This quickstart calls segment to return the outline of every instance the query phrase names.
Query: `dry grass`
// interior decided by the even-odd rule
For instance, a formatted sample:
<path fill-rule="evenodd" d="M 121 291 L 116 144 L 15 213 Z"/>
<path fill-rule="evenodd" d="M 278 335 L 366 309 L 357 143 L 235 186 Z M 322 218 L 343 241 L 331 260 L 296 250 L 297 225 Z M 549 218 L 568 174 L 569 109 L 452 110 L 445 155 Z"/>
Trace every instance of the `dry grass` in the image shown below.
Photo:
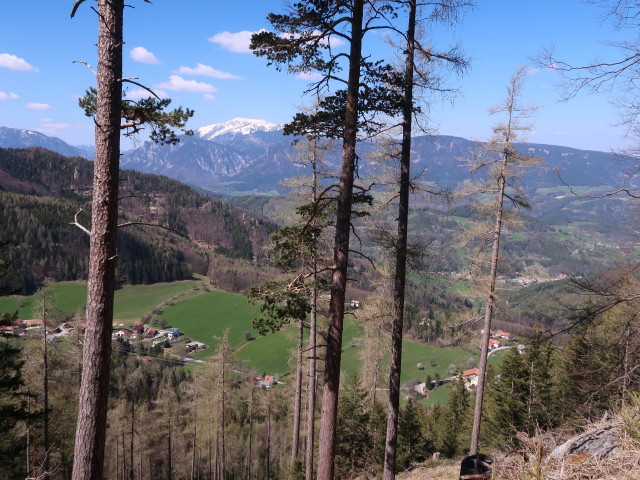
<path fill-rule="evenodd" d="M 452 460 L 443 460 L 435 462 L 429 462 L 410 471 L 395 476 L 397 480 L 457 480 L 459 475 L 460 467 L 460 462 L 456 462 Z"/>

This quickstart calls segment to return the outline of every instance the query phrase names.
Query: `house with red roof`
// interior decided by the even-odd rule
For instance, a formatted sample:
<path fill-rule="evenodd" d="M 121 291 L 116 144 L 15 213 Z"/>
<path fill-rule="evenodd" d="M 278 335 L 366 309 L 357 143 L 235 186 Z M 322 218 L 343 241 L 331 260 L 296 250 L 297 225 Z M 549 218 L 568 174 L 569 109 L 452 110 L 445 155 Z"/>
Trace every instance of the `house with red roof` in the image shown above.
<path fill-rule="evenodd" d="M 145 325 L 143 324 L 139 324 L 132 328 L 131 330 L 135 335 L 142 334 L 145 330 Z"/>
<path fill-rule="evenodd" d="M 503 330 L 499 330 L 495 332 L 495 336 L 499 337 L 500 338 L 508 340 L 511 338 L 511 334 L 507 332 L 501 331 Z"/>

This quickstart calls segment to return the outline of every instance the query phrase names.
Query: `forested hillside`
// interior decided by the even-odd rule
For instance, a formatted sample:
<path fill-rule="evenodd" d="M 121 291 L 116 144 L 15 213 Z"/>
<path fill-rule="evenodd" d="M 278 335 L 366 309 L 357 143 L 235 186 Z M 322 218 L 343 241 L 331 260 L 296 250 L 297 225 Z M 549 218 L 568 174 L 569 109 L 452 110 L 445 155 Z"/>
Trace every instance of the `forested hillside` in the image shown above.
<path fill-rule="evenodd" d="M 118 280 L 123 283 L 148 283 L 185 279 L 196 273 L 206 274 L 209 266 L 209 257 L 214 254 L 229 258 L 252 261 L 274 228 L 272 224 L 255 215 L 231 206 L 169 178 L 124 170 L 120 174 L 121 224 L 137 224 L 121 227 L 118 242 Z M 30 293 L 46 278 L 57 280 L 85 279 L 87 273 L 88 235 L 72 224 L 76 215 L 79 223 L 89 229 L 92 163 L 80 158 L 68 158 L 40 148 L 24 149 L 0 149 L 0 214 L 4 225 L 0 233 L 0 241 L 5 242 L 4 258 L 11 260 L 14 273 L 2 285 L 12 291 Z"/>

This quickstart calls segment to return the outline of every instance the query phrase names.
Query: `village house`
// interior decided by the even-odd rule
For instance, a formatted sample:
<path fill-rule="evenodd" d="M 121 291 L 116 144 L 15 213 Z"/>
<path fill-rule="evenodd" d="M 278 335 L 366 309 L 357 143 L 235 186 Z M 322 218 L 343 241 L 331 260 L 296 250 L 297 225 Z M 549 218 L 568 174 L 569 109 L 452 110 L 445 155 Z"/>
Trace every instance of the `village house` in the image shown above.
<path fill-rule="evenodd" d="M 145 325 L 143 324 L 139 324 L 134 327 L 130 330 L 136 335 L 138 335 L 144 333 L 145 329 Z"/>
<path fill-rule="evenodd" d="M 168 328 L 166 331 L 167 336 L 169 339 L 176 338 L 180 337 L 182 334 L 177 328 Z"/>
<path fill-rule="evenodd" d="M 146 330 L 146 332 L 144 336 L 145 339 L 150 339 L 154 338 L 157 334 L 157 329 L 150 327 Z"/>
<path fill-rule="evenodd" d="M 503 330 L 499 330 L 495 332 L 495 335 L 496 337 L 508 340 L 511 338 L 511 334 L 507 332 L 501 331 Z"/>
<path fill-rule="evenodd" d="M 21 323 L 22 327 L 27 329 L 32 328 L 42 328 L 44 325 L 44 321 L 41 319 L 33 319 L 29 320 L 22 320 Z"/>
<path fill-rule="evenodd" d="M 0 326 L 0 334 L 9 335 L 16 335 L 17 333 L 18 327 L 14 325 L 10 325 L 12 326 Z"/>
<path fill-rule="evenodd" d="M 477 386 L 479 373 L 479 368 L 474 368 L 465 370 L 460 373 L 465 383 L 465 388 L 469 388 L 472 386 Z"/>
<path fill-rule="evenodd" d="M 206 344 L 197 341 L 194 341 L 190 342 L 185 345 L 187 349 L 187 350 L 192 351 L 199 350 L 207 348 Z"/>
<path fill-rule="evenodd" d="M 274 376 L 269 375 L 265 375 L 263 379 L 260 379 L 259 384 L 260 387 L 267 389 L 271 388 L 271 387 L 277 383 Z"/>
<path fill-rule="evenodd" d="M 131 338 L 134 334 L 131 329 L 121 328 L 114 334 L 116 338 L 127 340 Z"/>
<path fill-rule="evenodd" d="M 492 339 L 490 339 L 488 343 L 488 346 L 489 350 L 493 350 L 500 347 L 501 343 L 500 340 Z"/>
<path fill-rule="evenodd" d="M 415 392 L 419 395 L 421 396 L 425 396 L 427 392 L 427 386 L 425 382 L 423 382 L 418 384 L 413 387 Z"/>

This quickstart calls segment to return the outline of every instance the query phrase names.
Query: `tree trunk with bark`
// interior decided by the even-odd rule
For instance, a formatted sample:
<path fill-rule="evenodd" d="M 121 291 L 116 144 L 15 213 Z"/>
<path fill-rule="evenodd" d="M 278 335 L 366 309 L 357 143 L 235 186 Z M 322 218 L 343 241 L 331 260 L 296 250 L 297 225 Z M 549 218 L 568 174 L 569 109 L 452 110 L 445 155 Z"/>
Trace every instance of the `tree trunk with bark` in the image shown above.
<path fill-rule="evenodd" d="M 351 22 L 351 32 L 350 57 L 344 129 L 343 148 L 341 164 L 341 174 L 338 189 L 335 238 L 334 243 L 334 269 L 332 277 L 324 379 L 320 427 L 317 480 L 334 480 L 335 438 L 339 390 L 343 324 L 346 292 L 348 257 L 349 249 L 356 149 L 359 93 L 363 24 L 364 0 L 354 0 Z"/>
<path fill-rule="evenodd" d="M 519 105 L 519 98 L 523 79 L 526 74 L 526 67 L 520 67 L 511 79 L 506 100 L 503 106 L 492 109 L 492 113 L 503 112 L 508 116 L 505 124 L 497 125 L 494 129 L 497 135 L 496 139 L 489 142 L 487 149 L 495 154 L 499 154 L 499 167 L 494 176 L 497 186 L 495 193 L 495 219 L 492 240 L 492 252 L 490 262 L 489 282 L 486 302 L 478 380 L 475 402 L 470 448 L 470 454 L 473 455 L 479 452 L 479 442 L 488 358 L 490 332 L 495 301 L 495 294 L 501 235 L 505 210 L 506 187 L 514 188 L 513 183 L 508 181 L 514 177 L 513 169 L 539 163 L 539 158 L 522 156 L 512 145 L 517 139 L 517 132 L 530 130 L 532 125 L 522 125 L 520 121 L 532 115 L 536 108 Z M 508 197 L 514 205 L 525 208 L 530 208 L 523 193 L 517 193 Z"/>
<path fill-rule="evenodd" d="M 383 480 L 393 480 L 395 476 L 398 428 L 401 367 L 406 273 L 410 179 L 411 141 L 413 105 L 413 90 L 415 35 L 417 0 L 410 0 L 405 65 L 403 117 L 402 127 L 403 131 L 400 164 L 400 184 L 399 195 L 398 232 L 396 248 L 396 259 L 394 283 L 394 317 L 392 331 L 392 343 L 391 364 L 389 382 L 389 392 Z"/>
<path fill-rule="evenodd" d="M 118 209 L 118 187 L 120 144 L 120 126 L 122 91 L 123 0 L 98 0 L 98 20 L 99 26 L 97 80 L 97 105 L 95 135 L 95 151 L 88 287 L 86 320 L 87 326 L 84 338 L 83 367 L 80 391 L 74 455 L 73 480 L 100 479 L 103 475 L 103 470 L 111 348 L 111 341 L 116 259 L 116 240 Z"/>

